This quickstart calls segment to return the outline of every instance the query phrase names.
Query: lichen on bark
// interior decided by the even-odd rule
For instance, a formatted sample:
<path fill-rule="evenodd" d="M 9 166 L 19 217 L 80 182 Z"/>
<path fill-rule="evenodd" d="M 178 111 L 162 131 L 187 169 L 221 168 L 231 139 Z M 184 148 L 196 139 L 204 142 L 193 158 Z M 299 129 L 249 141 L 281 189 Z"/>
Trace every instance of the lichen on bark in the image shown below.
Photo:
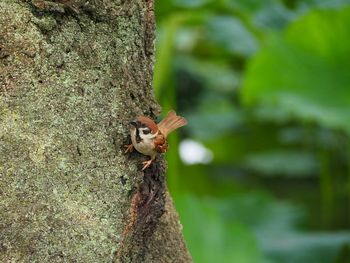
<path fill-rule="evenodd" d="M 153 39 L 154 33 L 151 1 L 112 1 L 102 0 L 84 1 L 2 0 L 0 4 L 0 262 L 112 262 L 119 245 L 129 214 L 131 198 L 138 190 L 144 179 L 139 167 L 140 155 L 129 158 L 123 154 L 123 145 L 126 141 L 128 121 L 137 115 L 144 114 L 154 117 L 159 113 L 159 108 L 154 100 L 151 87 L 153 60 Z M 178 224 L 166 221 L 167 209 L 165 213 L 160 219 L 176 229 L 170 234 L 179 236 L 179 247 L 183 246 Z M 184 260 L 164 261 L 159 255 L 159 262 L 191 262 L 186 249 L 181 248 Z M 153 244 L 150 240 L 144 262 L 152 262 Z M 155 238 L 161 236 L 154 227 Z"/>

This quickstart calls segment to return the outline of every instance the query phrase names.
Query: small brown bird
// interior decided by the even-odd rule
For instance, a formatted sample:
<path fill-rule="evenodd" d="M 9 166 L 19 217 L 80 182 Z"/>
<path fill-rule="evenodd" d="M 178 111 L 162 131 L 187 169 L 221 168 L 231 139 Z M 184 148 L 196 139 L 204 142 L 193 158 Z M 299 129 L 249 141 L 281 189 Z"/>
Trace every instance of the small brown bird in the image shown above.
<path fill-rule="evenodd" d="M 151 160 L 143 162 L 143 170 L 150 166 L 153 161 L 158 153 L 166 153 L 168 146 L 166 139 L 169 133 L 187 124 L 187 120 L 181 116 L 177 116 L 175 111 L 171 110 L 163 120 L 157 125 L 154 121 L 147 117 L 141 116 L 134 120 L 130 122 L 131 126 L 130 133 L 132 144 L 124 146 L 127 148 L 125 153 L 132 152 L 134 148 L 139 152 L 145 155 L 150 156 Z"/>

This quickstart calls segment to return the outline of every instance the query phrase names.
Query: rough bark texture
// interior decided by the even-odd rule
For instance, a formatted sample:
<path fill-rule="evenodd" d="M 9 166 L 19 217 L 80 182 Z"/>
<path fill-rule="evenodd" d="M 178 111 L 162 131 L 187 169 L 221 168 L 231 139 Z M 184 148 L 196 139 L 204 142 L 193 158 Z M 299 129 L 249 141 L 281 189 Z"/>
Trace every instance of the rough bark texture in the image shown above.
<path fill-rule="evenodd" d="M 161 158 L 145 174 L 140 171 L 141 155 L 136 154 L 129 156 L 123 155 L 123 146 L 127 141 L 129 120 L 140 114 L 145 114 L 154 117 L 160 112 L 154 100 L 151 85 L 153 61 L 153 47 L 154 31 L 153 4 L 151 0 L 93 0 L 89 1 L 69 0 L 46 1 L 40 0 L 0 0 L 0 262 L 170 262 L 192 262 L 182 239 L 180 226 L 164 183 L 164 163 Z"/>

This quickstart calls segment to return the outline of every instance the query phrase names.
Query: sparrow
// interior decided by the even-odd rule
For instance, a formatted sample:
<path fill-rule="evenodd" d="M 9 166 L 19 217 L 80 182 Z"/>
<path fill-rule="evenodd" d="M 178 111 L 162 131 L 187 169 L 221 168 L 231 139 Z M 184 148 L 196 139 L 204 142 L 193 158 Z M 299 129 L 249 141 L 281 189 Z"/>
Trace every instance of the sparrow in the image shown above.
<path fill-rule="evenodd" d="M 181 127 L 187 124 L 187 120 L 181 116 L 177 116 L 175 111 L 171 110 L 163 120 L 157 124 L 151 119 L 145 116 L 141 116 L 134 120 L 130 122 L 131 126 L 130 133 L 132 144 L 125 145 L 126 148 L 125 153 L 132 152 L 134 148 L 139 152 L 145 155 L 150 157 L 150 160 L 143 162 L 143 170 L 150 166 L 155 159 L 158 153 L 165 153 L 168 148 L 168 144 L 166 139 L 169 134 L 176 129 Z"/>

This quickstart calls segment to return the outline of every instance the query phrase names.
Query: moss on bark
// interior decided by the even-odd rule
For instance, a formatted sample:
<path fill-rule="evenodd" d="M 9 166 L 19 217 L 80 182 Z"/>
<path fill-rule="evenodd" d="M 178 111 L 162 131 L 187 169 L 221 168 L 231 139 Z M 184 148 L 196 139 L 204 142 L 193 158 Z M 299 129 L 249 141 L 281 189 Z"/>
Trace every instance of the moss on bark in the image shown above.
<path fill-rule="evenodd" d="M 0 262 L 112 262 L 127 221 L 131 199 L 143 180 L 143 173 L 139 170 L 140 156 L 129 158 L 123 154 L 123 145 L 127 136 L 128 121 L 141 113 L 155 117 L 160 111 L 154 100 L 151 87 L 153 60 L 153 39 L 154 31 L 151 1 L 110 1 L 104 0 L 82 1 L 2 0 L 0 4 Z M 171 223 L 173 239 L 177 239 L 181 248 L 177 252 L 185 255 L 186 260 L 179 261 L 175 258 L 164 261 L 159 254 L 159 261 L 145 257 L 145 262 L 191 262 L 182 241 L 178 222 Z M 145 254 L 151 255 L 154 251 L 150 248 Z M 147 242 L 146 246 L 152 246 L 152 241 Z M 168 249 L 165 245 L 158 250 Z"/>

